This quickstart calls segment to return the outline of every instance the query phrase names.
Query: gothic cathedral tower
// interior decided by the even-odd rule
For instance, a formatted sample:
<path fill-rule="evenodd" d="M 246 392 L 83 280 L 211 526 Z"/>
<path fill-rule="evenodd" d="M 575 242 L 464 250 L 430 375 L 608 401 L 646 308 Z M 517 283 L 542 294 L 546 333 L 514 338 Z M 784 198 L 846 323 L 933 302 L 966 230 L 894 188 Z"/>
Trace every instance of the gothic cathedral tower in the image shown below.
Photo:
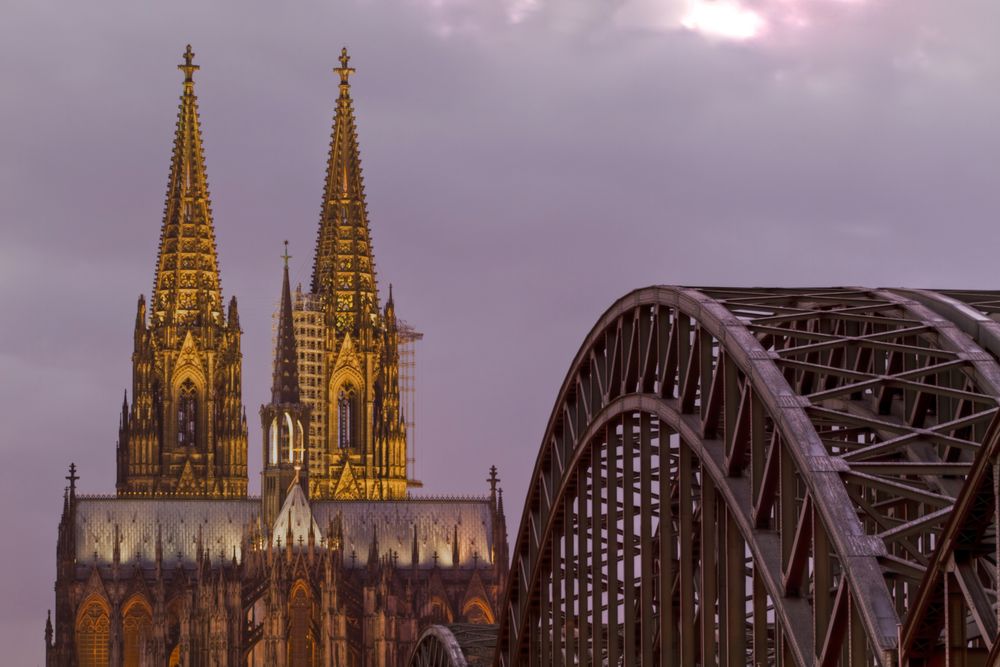
<path fill-rule="evenodd" d="M 118 460 L 117 491 L 120 496 L 178 495 L 215 498 L 244 497 L 247 492 L 247 426 L 241 398 L 241 372 L 240 329 L 235 296 L 224 313 L 193 73 L 200 68 L 193 64 L 193 54 L 189 45 L 182 66 L 184 80 L 172 156 L 153 292 L 148 314 L 144 297 L 139 297 L 134 336 L 132 405 L 123 405 L 117 455 Z"/>
<path fill-rule="evenodd" d="M 345 48 L 341 55 L 340 80 L 312 278 L 310 297 L 296 300 L 300 306 L 299 321 L 318 325 L 301 327 L 319 332 L 300 336 L 300 351 L 319 358 L 315 390 L 305 392 L 304 401 L 311 406 L 317 436 L 309 463 L 310 495 L 315 498 L 360 499 L 404 498 L 407 486 L 405 425 L 400 411 L 398 333 L 391 290 L 384 310 L 380 308 L 349 78 L 354 72 Z"/>

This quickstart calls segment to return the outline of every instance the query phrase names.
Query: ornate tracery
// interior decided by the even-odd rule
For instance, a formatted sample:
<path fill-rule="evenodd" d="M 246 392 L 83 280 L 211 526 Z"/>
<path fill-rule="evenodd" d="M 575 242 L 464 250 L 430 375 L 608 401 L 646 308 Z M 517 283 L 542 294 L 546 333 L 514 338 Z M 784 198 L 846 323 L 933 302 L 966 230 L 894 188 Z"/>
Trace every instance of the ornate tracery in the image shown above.
<path fill-rule="evenodd" d="M 86 604 L 78 618 L 75 635 L 76 641 L 78 667 L 109 667 L 109 616 L 107 607 L 96 599 Z"/>
<path fill-rule="evenodd" d="M 338 415 L 338 445 L 340 449 L 350 449 L 356 446 L 357 396 L 353 387 L 347 385 L 339 390 L 337 403 Z"/>
<path fill-rule="evenodd" d="M 289 667 L 313 667 L 316 663 L 316 642 L 312 627 L 312 598 L 305 583 L 300 582 L 294 588 L 290 596 L 289 609 L 288 660 Z"/>
<path fill-rule="evenodd" d="M 135 319 L 132 392 L 124 403 L 119 435 L 117 492 L 131 497 L 182 493 L 204 497 L 245 497 L 247 480 L 247 445 L 241 393 L 240 325 L 235 297 L 224 309 L 197 101 L 194 89 L 194 52 L 188 47 L 180 67 L 185 76 L 178 114 L 152 295 L 148 313 L 146 298 L 140 295 Z"/>
<path fill-rule="evenodd" d="M 191 447 L 197 445 L 198 399 L 198 393 L 192 381 L 188 379 L 183 382 L 178 391 L 177 428 L 178 445 Z"/>
<path fill-rule="evenodd" d="M 147 642 L 150 638 L 152 627 L 151 613 L 147 604 L 139 600 L 135 600 L 126 607 L 122 623 L 123 645 L 123 667 L 139 667 L 143 664 L 143 658 L 147 653 Z"/>

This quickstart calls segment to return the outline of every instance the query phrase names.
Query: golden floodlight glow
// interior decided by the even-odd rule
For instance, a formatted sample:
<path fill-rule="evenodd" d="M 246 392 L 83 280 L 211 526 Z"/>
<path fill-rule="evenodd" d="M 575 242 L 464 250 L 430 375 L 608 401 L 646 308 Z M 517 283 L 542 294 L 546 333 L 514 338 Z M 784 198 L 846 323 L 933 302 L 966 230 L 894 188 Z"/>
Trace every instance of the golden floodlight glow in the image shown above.
<path fill-rule="evenodd" d="M 737 3 L 724 0 L 695 0 L 690 3 L 688 11 L 681 20 L 681 25 L 686 29 L 712 37 L 735 40 L 749 40 L 761 34 L 766 22 L 760 14 Z"/>

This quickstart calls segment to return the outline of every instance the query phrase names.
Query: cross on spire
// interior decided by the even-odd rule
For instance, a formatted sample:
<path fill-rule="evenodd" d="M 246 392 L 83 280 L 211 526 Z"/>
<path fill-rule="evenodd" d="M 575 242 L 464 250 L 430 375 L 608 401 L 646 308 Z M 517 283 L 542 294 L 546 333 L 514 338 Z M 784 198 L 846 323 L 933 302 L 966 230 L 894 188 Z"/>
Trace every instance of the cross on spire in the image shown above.
<path fill-rule="evenodd" d="M 285 268 L 289 267 L 288 266 L 288 261 L 292 256 L 288 254 L 288 240 L 284 240 L 284 252 L 281 257 L 284 261 Z"/>
<path fill-rule="evenodd" d="M 349 76 L 356 72 L 355 68 L 349 67 L 350 57 L 346 48 L 347 47 L 343 47 L 339 58 L 341 65 L 340 67 L 334 69 L 334 71 L 340 75 L 342 92 L 346 93 L 346 90 L 349 85 Z"/>
<path fill-rule="evenodd" d="M 190 44 L 188 44 L 183 55 L 184 60 L 184 64 L 178 65 L 178 69 L 182 70 L 185 74 L 185 83 L 193 83 L 193 73 L 201 68 L 193 63 L 195 55 Z"/>
<path fill-rule="evenodd" d="M 76 474 L 76 467 L 74 462 L 71 462 L 69 469 L 69 475 L 64 478 L 69 481 L 70 485 L 69 488 L 71 497 L 75 495 L 75 483 L 79 478 Z"/>

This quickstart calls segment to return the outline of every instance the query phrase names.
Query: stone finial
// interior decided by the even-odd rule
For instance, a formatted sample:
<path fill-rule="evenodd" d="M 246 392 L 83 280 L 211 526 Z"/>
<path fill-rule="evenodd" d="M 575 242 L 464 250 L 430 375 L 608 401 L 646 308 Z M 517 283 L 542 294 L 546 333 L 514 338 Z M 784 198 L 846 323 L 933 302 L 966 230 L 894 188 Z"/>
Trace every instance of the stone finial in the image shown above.
<path fill-rule="evenodd" d="M 201 68 L 193 63 L 195 55 L 190 44 L 188 44 L 183 55 L 184 60 L 183 64 L 178 65 L 178 69 L 182 70 L 185 74 L 185 83 L 189 84 L 193 83 L 193 73 Z"/>
<path fill-rule="evenodd" d="M 77 469 L 74 462 L 71 462 L 69 469 L 69 475 L 65 477 L 69 482 L 69 495 L 71 500 L 75 499 L 76 482 L 79 478 L 76 473 Z"/>
<path fill-rule="evenodd" d="M 339 59 L 341 66 L 333 70 L 339 75 L 341 80 L 340 84 L 344 93 L 349 85 L 349 77 L 356 72 L 355 68 L 349 67 L 350 58 L 346 47 L 343 47 Z"/>

